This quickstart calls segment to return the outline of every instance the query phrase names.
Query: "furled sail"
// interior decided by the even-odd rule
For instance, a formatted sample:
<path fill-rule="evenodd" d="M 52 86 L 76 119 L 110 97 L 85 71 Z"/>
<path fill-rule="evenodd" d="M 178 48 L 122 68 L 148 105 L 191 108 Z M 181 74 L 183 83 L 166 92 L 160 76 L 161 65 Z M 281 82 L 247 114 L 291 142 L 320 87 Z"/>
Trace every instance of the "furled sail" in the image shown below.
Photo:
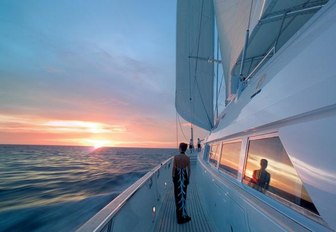
<path fill-rule="evenodd" d="M 310 0 L 312 1 L 301 0 L 214 0 L 214 7 L 220 43 L 222 62 L 225 79 L 227 100 L 231 100 L 237 93 L 240 81 L 248 79 L 254 74 L 258 67 L 260 67 L 290 39 L 328 0 Z"/>
<path fill-rule="evenodd" d="M 239 81 L 239 75 L 232 76 L 231 71 L 235 66 L 243 49 L 245 44 L 246 32 L 248 28 L 251 32 L 258 22 L 258 21 L 266 0 L 262 1 L 254 0 L 256 1 L 248 0 L 214 0 L 214 6 L 220 43 L 221 54 L 226 86 L 226 95 L 229 100 L 237 90 Z"/>
<path fill-rule="evenodd" d="M 176 91 L 175 104 L 177 112 L 186 120 L 198 126 L 207 130 L 211 130 L 214 121 L 213 110 L 213 94 L 214 64 L 209 60 L 213 59 L 214 49 L 214 21 L 213 4 L 212 0 L 177 0 L 177 29 L 176 52 Z"/>

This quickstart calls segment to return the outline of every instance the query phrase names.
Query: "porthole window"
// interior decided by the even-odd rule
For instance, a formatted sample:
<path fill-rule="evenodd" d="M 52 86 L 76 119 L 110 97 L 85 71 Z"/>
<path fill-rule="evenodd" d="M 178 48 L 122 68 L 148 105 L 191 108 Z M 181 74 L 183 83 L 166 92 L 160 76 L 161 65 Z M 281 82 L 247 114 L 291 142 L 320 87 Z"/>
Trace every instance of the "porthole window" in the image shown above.
<path fill-rule="evenodd" d="M 241 141 L 238 141 L 236 142 L 223 143 L 221 151 L 221 155 L 219 167 L 220 169 L 221 170 L 237 178 L 239 166 L 240 153 L 241 147 Z"/>
<path fill-rule="evenodd" d="M 248 148 L 248 154 L 244 178 L 243 182 L 255 189 L 277 199 L 283 199 L 293 203 L 318 214 L 317 210 L 314 205 L 309 195 L 305 189 L 301 180 L 293 166 L 286 151 L 281 142 L 279 137 L 275 136 L 276 137 L 271 137 L 259 139 L 253 139 L 249 141 Z"/>
<path fill-rule="evenodd" d="M 210 148 L 209 157 L 209 161 L 212 165 L 217 166 L 219 155 L 219 148 L 220 148 L 219 144 L 215 143 L 217 144 L 211 144 Z"/>

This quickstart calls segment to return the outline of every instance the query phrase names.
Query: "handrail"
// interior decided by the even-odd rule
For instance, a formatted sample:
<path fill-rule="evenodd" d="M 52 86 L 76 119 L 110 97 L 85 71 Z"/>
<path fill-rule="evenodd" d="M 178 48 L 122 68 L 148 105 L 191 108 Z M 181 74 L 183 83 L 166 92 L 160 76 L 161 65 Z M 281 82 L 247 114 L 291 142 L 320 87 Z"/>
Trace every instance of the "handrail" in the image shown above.
<path fill-rule="evenodd" d="M 309 6 L 305 8 L 299 9 L 294 9 L 294 7 L 290 9 L 285 9 L 274 13 L 279 13 L 277 14 L 271 15 L 265 18 L 261 19 L 260 18 L 260 23 L 263 24 L 269 22 L 267 21 L 272 21 L 280 19 L 286 14 L 288 16 L 295 16 L 299 14 L 302 14 L 308 11 L 317 10 L 318 10 L 324 6 L 325 4 L 324 2 L 323 4 L 319 4 L 314 6 Z"/>
<path fill-rule="evenodd" d="M 274 54 L 275 48 L 273 45 L 272 47 L 263 58 L 258 64 L 251 72 L 244 80 L 246 81 L 250 79 L 255 73 L 259 68 L 262 63 L 264 63 L 265 59 L 273 52 Z"/>
<path fill-rule="evenodd" d="M 92 231 L 97 232 L 101 231 L 110 223 L 113 218 L 132 197 L 142 186 L 144 186 L 147 181 L 151 179 L 152 176 L 160 170 L 160 168 L 164 166 L 171 161 L 174 157 L 170 157 L 170 158 L 166 160 L 147 173 L 133 184 L 125 190 L 114 199 L 107 205 L 80 227 L 77 231 Z"/>

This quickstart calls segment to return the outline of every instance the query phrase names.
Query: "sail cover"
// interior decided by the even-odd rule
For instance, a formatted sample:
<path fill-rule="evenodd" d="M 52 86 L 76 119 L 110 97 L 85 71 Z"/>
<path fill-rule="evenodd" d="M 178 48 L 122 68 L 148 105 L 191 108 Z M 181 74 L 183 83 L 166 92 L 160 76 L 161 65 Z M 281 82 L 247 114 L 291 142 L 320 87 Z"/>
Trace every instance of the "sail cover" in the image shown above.
<path fill-rule="evenodd" d="M 226 91 L 227 99 L 232 98 L 232 95 L 235 94 L 238 87 L 239 79 L 239 75 L 232 75 L 231 71 L 236 64 L 245 44 L 246 31 L 248 27 L 251 32 L 257 24 L 263 10 L 267 1 L 267 0 L 262 1 L 258 0 L 214 0 L 214 6 L 218 31 L 220 40 L 220 46 L 226 87 L 227 93 Z"/>
<path fill-rule="evenodd" d="M 209 59 L 213 59 L 214 49 L 214 13 L 212 0 L 177 0 L 177 29 L 176 52 L 176 85 L 175 106 L 178 113 L 186 120 L 204 129 L 209 130 L 213 127 L 214 116 L 213 115 L 213 96 L 214 90 L 213 86 L 214 72 L 214 66 L 213 62 L 209 62 Z"/>
<path fill-rule="evenodd" d="M 221 54 L 226 86 L 226 97 L 227 101 L 232 100 L 237 93 L 239 85 L 240 78 L 247 78 L 259 64 L 266 64 L 261 62 L 265 58 L 269 58 L 268 53 L 273 48 L 275 53 L 317 12 L 328 0 L 309 1 L 305 0 L 214 0 L 214 7 L 220 43 Z M 249 30 L 248 39 L 246 42 L 247 29 Z M 245 54 L 244 50 L 246 44 Z"/>

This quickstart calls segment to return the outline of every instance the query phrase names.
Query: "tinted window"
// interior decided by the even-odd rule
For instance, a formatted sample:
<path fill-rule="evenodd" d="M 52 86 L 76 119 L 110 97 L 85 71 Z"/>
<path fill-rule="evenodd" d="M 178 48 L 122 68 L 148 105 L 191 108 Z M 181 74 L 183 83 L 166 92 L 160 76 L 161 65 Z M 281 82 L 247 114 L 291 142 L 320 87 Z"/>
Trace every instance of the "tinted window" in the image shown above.
<path fill-rule="evenodd" d="M 221 156 L 219 167 L 220 169 L 225 171 L 234 176 L 237 177 L 238 173 L 239 160 L 240 158 L 241 142 L 239 141 L 240 142 L 225 143 L 222 145 Z"/>
<path fill-rule="evenodd" d="M 219 145 L 217 144 L 212 144 L 210 148 L 209 158 L 209 162 L 214 165 L 217 166 L 217 164 L 219 156 Z"/>
<path fill-rule="evenodd" d="M 302 183 L 287 154 L 278 136 L 270 138 L 258 139 L 249 141 L 248 154 L 244 179 L 244 182 L 250 186 L 262 192 L 266 192 L 268 191 L 276 195 L 291 202 L 301 206 L 315 213 L 318 213 Z M 262 171 L 262 166 L 264 166 L 267 165 L 266 169 Z"/>

